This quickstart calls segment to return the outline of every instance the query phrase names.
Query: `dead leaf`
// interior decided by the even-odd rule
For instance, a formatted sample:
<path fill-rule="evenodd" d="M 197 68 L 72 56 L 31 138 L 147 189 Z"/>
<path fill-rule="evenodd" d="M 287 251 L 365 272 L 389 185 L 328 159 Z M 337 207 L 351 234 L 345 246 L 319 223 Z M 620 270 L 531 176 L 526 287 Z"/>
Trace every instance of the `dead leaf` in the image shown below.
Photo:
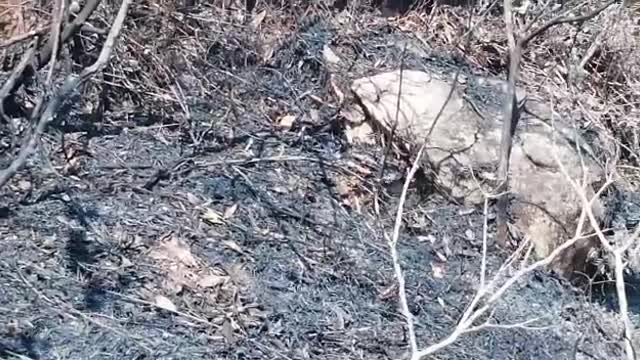
<path fill-rule="evenodd" d="M 234 332 L 232 324 L 228 319 L 226 319 L 223 324 L 220 330 L 221 335 L 225 338 L 226 341 L 230 343 L 234 343 L 235 341 Z"/>
<path fill-rule="evenodd" d="M 172 236 L 168 241 L 164 241 L 160 246 L 150 252 L 149 256 L 154 259 L 163 260 L 176 261 L 184 264 L 188 266 L 196 266 L 197 262 L 191 253 L 189 247 L 181 241 L 176 236 Z"/>
<path fill-rule="evenodd" d="M 326 62 L 332 64 L 337 64 L 341 62 L 341 60 L 339 56 L 327 45 L 325 45 L 323 49 L 323 56 Z"/>
<path fill-rule="evenodd" d="M 433 277 L 438 279 L 442 279 L 444 276 L 444 267 L 438 264 L 431 264 Z"/>
<path fill-rule="evenodd" d="M 333 76 L 330 78 L 330 82 L 333 89 L 338 99 L 338 103 L 341 104 L 343 103 L 345 96 L 341 89 L 339 87 L 335 82 Z"/>
<path fill-rule="evenodd" d="M 226 220 L 230 219 L 238 209 L 238 204 L 236 203 L 226 209 L 223 215 L 223 218 Z"/>
<path fill-rule="evenodd" d="M 428 242 L 432 244 L 434 244 L 436 240 L 436 238 L 434 235 L 430 234 L 429 235 L 423 236 L 421 235 L 417 237 L 419 242 Z"/>
<path fill-rule="evenodd" d="M 188 202 L 193 206 L 199 205 L 200 201 L 197 197 L 197 196 L 191 193 L 187 193 L 186 196 Z"/>
<path fill-rule="evenodd" d="M 381 291 L 377 297 L 381 300 L 386 300 L 391 299 L 391 298 L 396 296 L 398 290 L 397 285 L 398 284 L 394 283 L 389 286 Z"/>
<path fill-rule="evenodd" d="M 309 112 L 309 116 L 312 122 L 317 124 L 318 123 L 321 121 L 321 117 L 320 112 L 316 109 L 310 109 Z"/>
<path fill-rule="evenodd" d="M 166 297 L 161 295 L 157 295 L 155 298 L 155 305 L 161 308 L 170 311 L 175 312 L 177 311 L 177 307 L 175 305 L 171 300 Z"/>
<path fill-rule="evenodd" d="M 18 188 L 22 191 L 27 191 L 31 190 L 32 186 L 31 182 L 24 180 L 20 180 L 18 183 Z"/>
<path fill-rule="evenodd" d="M 335 314 L 336 314 L 336 318 L 334 322 L 334 329 L 339 331 L 345 329 L 345 317 L 347 316 L 346 312 L 336 305 L 332 308 Z"/>
<path fill-rule="evenodd" d="M 241 248 L 238 244 L 231 240 L 225 240 L 221 242 L 230 249 L 239 253 L 242 254 L 244 253 Z"/>
<path fill-rule="evenodd" d="M 350 194 L 351 190 L 351 188 L 346 180 L 340 178 L 338 182 L 337 180 L 336 189 L 337 191 L 340 196 L 346 196 Z"/>
<path fill-rule="evenodd" d="M 133 266 L 133 264 L 127 257 L 123 256 L 121 256 L 121 260 L 120 267 L 123 268 L 127 268 Z"/>
<path fill-rule="evenodd" d="M 274 42 L 270 44 L 266 44 L 265 47 L 262 52 L 262 59 L 264 63 L 267 63 L 272 59 L 275 52 L 275 48 L 276 48 L 278 44 L 274 40 Z"/>
<path fill-rule="evenodd" d="M 163 279 L 162 284 L 162 288 L 169 293 L 173 295 L 178 295 L 183 291 L 185 284 L 186 280 L 183 273 L 178 270 L 184 270 L 182 269 L 173 269 L 178 271 L 176 272 L 170 272 L 167 278 Z"/>
<path fill-rule="evenodd" d="M 296 120 L 296 116 L 292 115 L 285 115 L 278 120 L 278 126 L 284 129 L 290 129 L 295 121 Z"/>
<path fill-rule="evenodd" d="M 343 109 L 340 111 L 341 115 L 345 118 L 345 120 L 354 125 L 358 125 L 363 123 L 366 121 L 366 117 L 363 111 L 359 108 L 353 107 L 349 107 L 351 108 Z"/>
<path fill-rule="evenodd" d="M 367 144 L 371 145 L 375 144 L 375 134 L 373 130 L 369 124 L 365 122 L 353 126 L 349 125 L 345 128 L 347 128 L 346 133 L 349 143 Z"/>
<path fill-rule="evenodd" d="M 231 280 L 235 284 L 241 287 L 249 286 L 251 283 L 251 277 L 249 273 L 245 270 L 242 264 L 236 263 L 231 266 L 231 267 L 227 269 L 227 273 L 228 273 Z"/>
<path fill-rule="evenodd" d="M 203 219 L 211 224 L 216 225 L 222 224 L 224 223 L 223 218 L 223 216 L 221 215 L 216 211 L 210 208 L 206 208 L 203 215 L 202 216 Z"/>
<path fill-rule="evenodd" d="M 261 24 L 264 20 L 266 16 L 266 10 L 263 10 L 263 11 L 257 14 L 251 22 L 250 25 L 255 29 L 257 29 Z"/>
<path fill-rule="evenodd" d="M 229 278 L 228 276 L 223 276 L 210 274 L 203 277 L 198 281 L 198 286 L 202 288 L 212 288 L 223 284 L 227 282 Z"/>

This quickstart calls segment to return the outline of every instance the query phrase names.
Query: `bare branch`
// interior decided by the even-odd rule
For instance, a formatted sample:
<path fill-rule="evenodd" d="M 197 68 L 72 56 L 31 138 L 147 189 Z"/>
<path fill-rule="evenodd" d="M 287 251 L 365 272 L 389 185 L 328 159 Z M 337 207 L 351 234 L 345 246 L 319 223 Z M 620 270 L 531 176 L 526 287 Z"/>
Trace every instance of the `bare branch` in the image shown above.
<path fill-rule="evenodd" d="M 49 69 L 46 81 L 47 87 L 50 87 L 53 76 L 56 61 L 60 45 L 60 30 L 62 25 L 65 6 L 63 0 L 55 0 L 54 3 L 53 16 L 53 20 L 51 26 L 51 32 L 49 41 L 52 45 L 52 54 L 51 58 L 49 62 Z"/>
<path fill-rule="evenodd" d="M 497 208 L 497 232 L 496 239 L 498 243 L 502 248 L 506 247 L 508 238 L 507 219 L 509 171 L 509 166 L 512 144 L 513 135 L 515 131 L 519 117 L 517 109 L 517 102 L 515 88 L 518 75 L 521 57 L 521 43 L 516 40 L 516 35 L 514 27 L 511 0 L 504 0 L 504 18 L 509 46 L 509 71 L 504 104 L 503 115 L 503 122 L 501 139 L 498 178 L 499 182 L 497 192 L 501 195 L 498 195 Z"/>
<path fill-rule="evenodd" d="M 14 86 L 18 77 L 31 62 L 34 57 L 36 49 L 38 45 L 39 39 L 36 37 L 31 45 L 22 57 L 18 65 L 14 70 L 3 86 L 0 90 L 0 120 L 4 120 L 8 125 L 12 133 L 12 147 L 17 146 L 17 133 L 10 118 L 5 114 L 4 101 L 9 95 Z"/>
<path fill-rule="evenodd" d="M 49 29 L 50 25 L 48 24 L 39 28 L 20 34 L 15 36 L 7 40 L 0 42 L 0 48 L 8 47 L 19 42 L 29 39 L 33 37 L 41 35 Z"/>
<path fill-rule="evenodd" d="M 13 86 L 10 91 L 10 93 L 15 92 L 23 83 L 25 78 L 33 74 L 48 62 L 54 49 L 51 42 L 48 42 L 37 54 L 34 59 L 35 64 L 31 64 L 23 69 L 21 73 L 17 76 Z M 65 26 L 60 37 L 60 42 L 63 43 L 65 42 L 80 29 L 100 3 L 100 0 L 88 0 L 83 8 L 73 21 Z"/>
<path fill-rule="evenodd" d="M 616 2 L 616 0 L 611 0 L 602 6 L 596 9 L 589 13 L 579 16 L 573 17 L 569 17 L 559 16 L 555 18 L 544 24 L 522 39 L 522 47 L 525 49 L 529 42 L 549 29 L 554 26 L 567 23 L 572 23 L 588 21 L 601 13 L 605 10 L 610 6 Z"/>
<path fill-rule="evenodd" d="M 97 72 L 103 69 L 106 65 L 112 52 L 115 42 L 121 31 L 127 12 L 132 0 L 123 0 L 122 4 L 116 17 L 99 56 L 95 63 L 84 69 L 79 76 L 69 75 L 57 95 L 52 98 L 39 120 L 37 125 L 32 134 L 27 136 L 17 156 L 8 167 L 0 172 L 0 187 L 4 186 L 9 180 L 13 176 L 22 168 L 28 158 L 34 150 L 38 141 L 48 125 L 53 119 L 56 113 L 63 101 L 71 92 Z"/>

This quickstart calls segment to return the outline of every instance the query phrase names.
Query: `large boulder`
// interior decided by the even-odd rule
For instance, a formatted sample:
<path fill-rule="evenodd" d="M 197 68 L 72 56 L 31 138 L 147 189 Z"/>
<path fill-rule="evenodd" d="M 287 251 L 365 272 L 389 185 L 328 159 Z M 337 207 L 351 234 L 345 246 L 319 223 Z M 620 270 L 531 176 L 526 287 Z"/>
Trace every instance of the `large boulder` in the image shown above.
<path fill-rule="evenodd" d="M 402 78 L 400 108 L 397 108 L 400 83 L 400 71 L 394 71 L 355 80 L 351 89 L 370 119 L 380 129 L 390 132 L 397 120 L 395 135 L 404 145 L 415 148 L 420 146 L 431 130 L 426 153 L 427 164 L 435 174 L 439 186 L 447 190 L 450 195 L 470 205 L 480 204 L 484 201 L 483 192 L 491 193 L 495 188 L 501 134 L 502 118 L 494 113 L 480 111 L 466 99 L 457 88 L 452 89 L 452 83 L 422 71 L 403 71 Z M 587 143 L 571 127 L 560 121 L 554 121 L 553 126 L 532 116 L 523 116 L 517 128 L 510 163 L 510 189 L 512 198 L 510 214 L 521 234 L 534 242 L 537 258 L 543 258 L 575 234 L 582 207 L 580 198 L 559 168 L 552 153 L 556 154 L 572 178 L 581 182 L 584 175 L 588 197 L 595 194 L 594 186 L 603 179 L 603 171 L 589 154 Z M 588 253 L 597 243 L 597 239 L 586 237 L 555 259 L 553 269 L 568 277 L 575 271 L 586 271 Z M 606 217 L 604 207 L 598 198 L 593 205 L 593 212 L 600 221 Z M 550 113 L 543 104 L 535 103 L 535 110 Z M 587 220 L 582 234 L 592 231 Z M 434 127 L 434 122 L 443 105 L 442 113 Z"/>

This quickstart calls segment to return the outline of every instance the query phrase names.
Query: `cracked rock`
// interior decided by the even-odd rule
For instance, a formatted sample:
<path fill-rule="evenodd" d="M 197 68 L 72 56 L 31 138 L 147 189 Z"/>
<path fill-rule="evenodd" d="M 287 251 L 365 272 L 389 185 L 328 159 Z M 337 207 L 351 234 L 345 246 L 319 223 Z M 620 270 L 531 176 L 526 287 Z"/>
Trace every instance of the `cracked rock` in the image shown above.
<path fill-rule="evenodd" d="M 438 184 L 452 196 L 470 205 L 480 205 L 483 201 L 483 191 L 490 193 L 494 190 L 500 147 L 502 118 L 491 114 L 500 113 L 500 108 L 485 112 L 477 109 L 488 106 L 475 106 L 467 100 L 457 88 L 453 90 L 449 81 L 443 80 L 430 73 L 419 71 L 403 71 L 400 102 L 397 95 L 400 84 L 400 70 L 355 80 L 351 88 L 371 121 L 389 134 L 397 121 L 395 132 L 396 139 L 408 148 L 417 149 L 428 135 L 425 166 L 429 166 L 436 174 Z M 534 243 L 536 256 L 542 259 L 575 234 L 582 207 L 581 200 L 557 165 L 557 159 L 561 162 L 572 179 L 581 182 L 584 175 L 587 180 L 586 193 L 591 198 L 597 190 L 594 186 L 603 179 L 603 171 L 587 151 L 576 151 L 576 144 L 585 144 L 584 139 L 568 125 L 556 120 L 552 126 L 541 120 L 527 115 L 522 115 L 514 138 L 510 164 L 511 216 L 520 232 Z M 586 271 L 588 254 L 597 244 L 596 238 L 584 238 L 555 259 L 552 268 L 564 276 L 569 276 L 576 271 Z M 605 220 L 606 206 L 598 199 L 593 202 L 594 215 L 601 221 Z M 500 85 L 493 87 L 493 97 L 502 96 Z M 543 103 L 532 103 L 536 110 L 545 112 Z M 585 225 L 581 233 L 585 234 L 593 230 Z"/>

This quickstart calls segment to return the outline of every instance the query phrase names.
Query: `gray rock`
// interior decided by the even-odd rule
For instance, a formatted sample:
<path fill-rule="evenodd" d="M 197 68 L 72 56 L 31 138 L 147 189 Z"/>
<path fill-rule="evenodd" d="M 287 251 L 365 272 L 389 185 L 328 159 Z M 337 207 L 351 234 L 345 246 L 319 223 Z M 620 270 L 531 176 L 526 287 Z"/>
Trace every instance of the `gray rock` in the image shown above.
<path fill-rule="evenodd" d="M 403 71 L 400 109 L 397 96 L 400 83 L 400 71 L 393 71 L 353 81 L 352 90 L 369 116 L 381 129 L 390 132 L 397 121 L 395 134 L 405 146 L 415 149 L 420 146 L 430 132 L 426 154 L 428 165 L 436 171 L 438 183 L 452 195 L 470 205 L 482 204 L 484 197 L 483 192 L 491 193 L 495 186 L 502 121 L 501 116 L 485 115 L 463 97 L 462 93 L 448 82 L 423 71 Z M 525 125 L 519 126 L 514 140 L 510 166 L 510 189 L 514 199 L 511 206 L 511 215 L 521 233 L 533 241 L 537 257 L 543 258 L 575 234 L 582 207 L 580 198 L 560 170 L 552 153 L 556 154 L 572 178 L 581 182 L 584 174 L 587 183 L 586 190 L 588 197 L 595 194 L 594 185 L 603 179 L 602 170 L 586 151 L 577 152 L 575 144 L 587 144 L 573 128 L 557 120 L 552 126 L 540 120 L 528 118 Z M 563 275 L 585 270 L 588 254 L 597 243 L 596 238 L 586 238 L 559 256 L 552 267 Z M 605 216 L 605 207 L 598 198 L 593 205 L 594 214 L 601 221 Z M 536 110 L 546 114 L 552 113 L 541 103 L 533 103 Z M 582 234 L 592 231 L 587 221 Z M 441 116 L 435 121 L 444 104 Z"/>

